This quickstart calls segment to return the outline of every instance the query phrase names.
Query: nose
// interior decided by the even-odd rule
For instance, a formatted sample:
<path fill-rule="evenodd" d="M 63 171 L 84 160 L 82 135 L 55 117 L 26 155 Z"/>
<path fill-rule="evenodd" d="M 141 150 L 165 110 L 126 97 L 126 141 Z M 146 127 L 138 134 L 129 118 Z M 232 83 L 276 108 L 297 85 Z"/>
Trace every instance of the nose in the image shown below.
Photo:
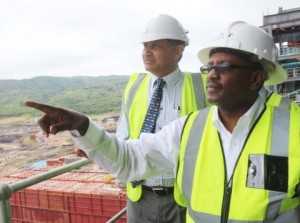
<path fill-rule="evenodd" d="M 152 52 L 151 51 L 150 47 L 144 45 L 143 49 L 143 53 L 144 55 L 148 55 Z"/>
<path fill-rule="evenodd" d="M 219 77 L 218 73 L 214 70 L 216 69 L 211 69 L 208 73 L 207 77 L 209 78 L 207 79 L 215 79 Z"/>
<path fill-rule="evenodd" d="M 147 46 L 144 45 L 143 47 L 143 51 L 146 52 L 149 50 Z"/>

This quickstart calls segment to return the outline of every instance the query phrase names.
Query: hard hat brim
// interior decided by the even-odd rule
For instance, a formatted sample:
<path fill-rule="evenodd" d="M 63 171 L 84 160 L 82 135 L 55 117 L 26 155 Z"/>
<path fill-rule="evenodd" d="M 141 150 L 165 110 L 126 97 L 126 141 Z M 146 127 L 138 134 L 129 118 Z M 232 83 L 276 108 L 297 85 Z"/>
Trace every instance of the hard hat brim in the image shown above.
<path fill-rule="evenodd" d="M 269 79 L 264 82 L 264 85 L 268 86 L 273 85 L 279 84 L 287 80 L 287 73 L 285 69 L 280 65 L 277 62 L 275 65 L 275 69 L 272 71 L 268 72 Z"/>
<path fill-rule="evenodd" d="M 147 34 L 142 37 L 142 43 L 144 43 L 154 41 L 167 39 L 174 40 L 179 40 L 184 42 L 186 46 L 189 44 L 189 40 L 188 39 L 183 37 L 181 38 L 178 37 L 170 34 L 161 35 L 163 34 L 158 35 L 152 34 Z"/>

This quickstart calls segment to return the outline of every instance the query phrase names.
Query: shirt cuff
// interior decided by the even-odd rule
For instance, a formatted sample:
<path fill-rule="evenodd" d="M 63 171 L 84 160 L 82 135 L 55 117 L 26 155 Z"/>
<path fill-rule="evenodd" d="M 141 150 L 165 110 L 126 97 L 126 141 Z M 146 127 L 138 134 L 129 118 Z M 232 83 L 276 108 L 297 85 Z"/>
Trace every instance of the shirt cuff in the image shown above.
<path fill-rule="evenodd" d="M 105 130 L 101 127 L 97 126 L 97 124 L 90 120 L 89 122 L 89 126 L 84 136 L 77 136 L 77 134 L 76 133 L 75 139 L 80 145 L 84 151 L 89 153 L 93 150 L 97 149 L 98 150 L 102 148 L 101 144 L 104 140 Z M 73 131 L 71 134 L 73 135 Z"/>

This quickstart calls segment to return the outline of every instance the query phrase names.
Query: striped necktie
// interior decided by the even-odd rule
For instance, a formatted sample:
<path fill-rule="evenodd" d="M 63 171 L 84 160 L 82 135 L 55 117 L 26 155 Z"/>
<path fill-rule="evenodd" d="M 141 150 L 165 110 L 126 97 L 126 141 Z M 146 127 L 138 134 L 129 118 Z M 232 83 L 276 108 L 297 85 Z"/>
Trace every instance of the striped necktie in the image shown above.
<path fill-rule="evenodd" d="M 145 117 L 141 131 L 141 132 L 148 133 L 153 133 L 155 132 L 156 122 L 159 114 L 161 101 L 162 100 L 163 88 L 166 82 L 162 79 L 160 78 L 156 80 L 155 79 L 154 85 L 155 89 L 151 98 L 151 99 L 147 112 L 146 117 Z"/>
<path fill-rule="evenodd" d="M 154 85 L 155 89 L 151 98 L 150 102 L 145 119 L 144 120 L 141 132 L 148 133 L 154 133 L 157 119 L 160 109 L 160 105 L 162 97 L 163 92 L 163 88 L 166 82 L 162 79 L 160 78 L 156 80 L 155 79 Z M 139 180 L 137 181 L 133 181 L 131 182 L 133 187 L 135 187 L 143 183 L 145 181 L 143 180 Z"/>

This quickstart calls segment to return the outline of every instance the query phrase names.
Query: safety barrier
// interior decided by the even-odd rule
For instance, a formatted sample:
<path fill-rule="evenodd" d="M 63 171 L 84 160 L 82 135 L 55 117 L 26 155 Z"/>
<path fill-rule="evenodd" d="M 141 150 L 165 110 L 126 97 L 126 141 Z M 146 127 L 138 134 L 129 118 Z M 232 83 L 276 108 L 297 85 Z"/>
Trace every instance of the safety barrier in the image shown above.
<path fill-rule="evenodd" d="M 45 173 L 35 175 L 21 181 L 10 183 L 0 184 L 0 222 L 6 223 L 17 222 L 16 220 L 12 221 L 12 216 L 20 216 L 29 222 L 33 221 L 37 218 L 46 219 L 46 222 L 52 222 L 50 219 L 56 217 L 63 220 L 58 222 L 83 222 L 79 219 L 83 216 L 79 216 L 77 212 L 69 211 L 67 210 L 73 210 L 82 208 L 80 212 L 85 211 L 89 211 L 85 205 L 91 205 L 89 202 L 93 201 L 92 208 L 98 208 L 102 204 L 105 208 L 100 211 L 107 213 L 105 216 L 94 216 L 86 214 L 89 217 L 94 219 L 96 221 L 88 221 L 91 222 L 98 222 L 101 217 L 102 221 L 99 222 L 108 222 L 110 223 L 117 222 L 126 212 L 126 208 L 124 208 L 118 213 L 110 219 L 106 216 L 111 216 L 117 212 L 115 207 L 119 208 L 125 204 L 120 205 L 120 201 L 113 198 L 104 198 L 100 196 L 96 196 L 91 199 L 87 196 L 83 194 L 74 197 L 67 193 L 63 193 L 63 195 L 57 194 L 53 197 L 53 192 L 47 192 L 31 190 L 26 188 L 41 182 L 63 174 L 91 163 L 86 158 L 66 165 L 65 166 L 53 169 Z M 72 200 L 80 198 L 80 205 Z M 49 199 L 57 199 L 55 200 L 49 203 Z M 42 205 L 45 209 L 39 209 Z M 103 204 L 109 201 L 108 205 Z M 26 189 L 25 193 L 23 189 Z"/>

